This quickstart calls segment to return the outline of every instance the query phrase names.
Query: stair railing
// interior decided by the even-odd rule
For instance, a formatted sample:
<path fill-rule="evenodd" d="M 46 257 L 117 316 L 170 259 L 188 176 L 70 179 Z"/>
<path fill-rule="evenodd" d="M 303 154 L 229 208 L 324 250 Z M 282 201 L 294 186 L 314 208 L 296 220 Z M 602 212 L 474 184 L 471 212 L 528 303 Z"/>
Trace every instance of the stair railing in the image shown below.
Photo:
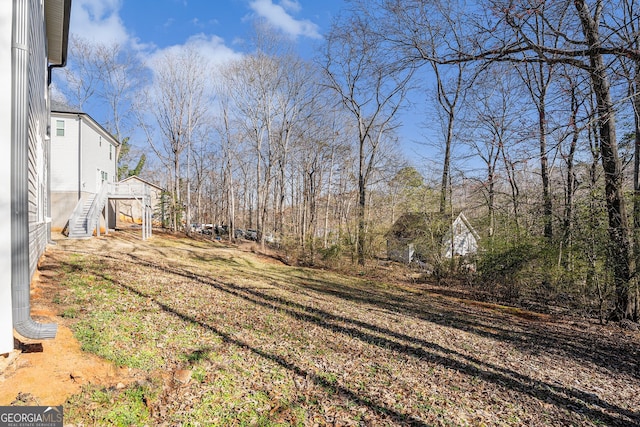
<path fill-rule="evenodd" d="M 110 183 L 104 182 L 99 192 L 94 199 L 87 214 L 87 234 L 90 236 L 98 225 L 100 213 L 105 205 L 109 191 Z"/>
<path fill-rule="evenodd" d="M 67 228 L 68 232 L 68 235 L 71 235 L 75 227 L 81 216 L 87 197 L 83 195 L 78 201 L 69 219 Z"/>

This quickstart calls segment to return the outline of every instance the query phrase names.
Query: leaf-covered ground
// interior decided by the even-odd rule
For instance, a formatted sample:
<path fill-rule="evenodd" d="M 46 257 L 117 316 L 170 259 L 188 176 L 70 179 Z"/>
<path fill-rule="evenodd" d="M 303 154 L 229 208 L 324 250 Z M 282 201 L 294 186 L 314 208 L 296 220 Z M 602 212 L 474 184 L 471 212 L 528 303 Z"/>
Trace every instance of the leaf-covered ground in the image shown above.
<path fill-rule="evenodd" d="M 269 258 L 216 242 L 194 240 L 158 234 L 146 242 L 124 232 L 104 238 L 79 241 L 61 240 L 47 254 L 40 268 L 47 273 L 46 295 L 55 305 L 63 323 L 71 327 L 83 348 L 137 372 L 135 381 L 116 387 L 88 386 L 65 403 L 65 421 L 77 425 L 204 425 L 334 425 L 571 426 L 596 425 L 621 426 L 640 425 L 640 335 L 613 325 L 602 326 L 578 319 L 556 318 L 495 305 L 483 304 L 450 296 L 445 288 L 347 276 L 320 270 L 287 266 Z"/>

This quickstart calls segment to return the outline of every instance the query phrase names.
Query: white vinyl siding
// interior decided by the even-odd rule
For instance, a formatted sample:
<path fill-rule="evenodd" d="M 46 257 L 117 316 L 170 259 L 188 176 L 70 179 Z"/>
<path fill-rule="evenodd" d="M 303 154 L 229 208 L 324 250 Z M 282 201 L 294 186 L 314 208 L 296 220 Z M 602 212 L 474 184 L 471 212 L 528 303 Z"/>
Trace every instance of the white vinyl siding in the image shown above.
<path fill-rule="evenodd" d="M 51 140 L 51 192 L 78 192 L 78 159 L 79 155 L 78 150 L 78 117 L 75 115 L 67 115 L 62 117 L 56 113 L 52 113 L 52 117 L 54 117 L 56 122 L 60 121 L 64 123 L 65 131 L 65 135 L 61 137 L 56 134 L 52 135 Z"/>
<path fill-rule="evenodd" d="M 52 111 L 51 116 L 51 122 L 64 121 L 65 136 L 58 136 L 54 133 L 51 139 L 51 195 L 53 200 L 51 216 L 53 230 L 61 230 L 68 221 L 78 200 L 97 193 L 101 187 L 103 182 L 115 182 L 117 168 L 115 156 L 116 148 L 115 141 L 111 135 L 88 115 L 80 112 L 72 112 Z"/>
<path fill-rule="evenodd" d="M 49 122 L 49 111 L 47 102 L 48 92 L 47 80 L 46 39 L 45 28 L 42 24 L 44 20 L 44 6 L 41 1 L 33 0 L 29 2 L 28 45 L 29 50 L 28 83 L 28 92 L 27 96 L 28 108 L 27 112 L 28 140 L 28 180 L 29 222 L 29 237 L 30 253 L 29 260 L 31 275 L 35 272 L 39 258 L 43 254 L 48 242 L 48 232 L 44 218 L 48 202 L 46 193 L 49 162 L 45 155 L 47 148 L 45 144 L 49 141 L 47 134 L 47 129 Z"/>

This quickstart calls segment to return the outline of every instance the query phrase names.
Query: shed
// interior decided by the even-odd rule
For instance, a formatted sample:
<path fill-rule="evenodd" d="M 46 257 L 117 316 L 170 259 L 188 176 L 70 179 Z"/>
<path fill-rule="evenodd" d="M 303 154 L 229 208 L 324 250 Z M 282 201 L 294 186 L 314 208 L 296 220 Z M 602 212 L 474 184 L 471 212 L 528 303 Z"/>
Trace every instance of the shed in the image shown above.
<path fill-rule="evenodd" d="M 150 198 L 150 207 L 152 212 L 159 212 L 161 202 L 162 194 L 165 189 L 144 179 L 136 175 L 124 179 L 119 182 L 120 186 L 130 188 L 131 193 L 149 194 Z M 140 201 L 135 199 L 123 199 L 116 202 L 117 221 L 132 224 L 142 224 L 143 220 L 144 207 Z M 162 224 L 158 223 L 154 226 L 159 226 Z"/>
<path fill-rule="evenodd" d="M 461 256 L 463 257 L 475 254 L 478 250 L 478 242 L 480 239 L 479 235 L 471 225 L 465 215 L 461 212 L 456 218 L 449 229 L 446 233 L 443 240 L 443 254 L 445 258 L 449 258 Z"/>

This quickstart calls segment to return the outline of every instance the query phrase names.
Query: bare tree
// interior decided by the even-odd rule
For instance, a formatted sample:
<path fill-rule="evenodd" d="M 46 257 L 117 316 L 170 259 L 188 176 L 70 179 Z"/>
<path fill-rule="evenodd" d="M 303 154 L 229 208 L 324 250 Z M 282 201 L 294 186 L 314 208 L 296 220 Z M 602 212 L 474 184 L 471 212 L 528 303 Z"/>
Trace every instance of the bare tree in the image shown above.
<path fill-rule="evenodd" d="M 207 111 L 207 101 L 205 89 L 205 80 L 207 73 L 206 61 L 192 47 L 185 50 L 174 52 L 167 52 L 153 65 L 156 69 L 156 76 L 153 86 L 147 89 L 144 105 L 140 106 L 139 112 L 142 126 L 146 133 L 148 142 L 155 153 L 169 169 L 172 187 L 171 222 L 172 230 L 176 231 L 181 221 L 181 214 L 186 205 L 181 193 L 181 186 L 184 176 L 181 167 L 184 161 L 183 154 L 189 151 L 193 136 Z M 157 128 L 160 134 L 156 134 L 141 115 L 143 111 L 149 112 L 154 120 L 153 128 Z"/>
<path fill-rule="evenodd" d="M 258 52 L 247 56 L 234 64 L 227 70 L 226 81 L 229 86 L 229 92 L 232 99 L 233 112 L 244 136 L 252 146 L 252 158 L 255 169 L 255 202 L 256 223 L 259 241 L 264 242 L 263 237 L 269 209 L 269 197 L 273 179 L 273 173 L 276 160 L 275 143 L 274 139 L 276 127 L 276 108 L 279 80 L 281 76 L 281 71 L 277 60 L 261 52 Z"/>
<path fill-rule="evenodd" d="M 617 304 L 612 316 L 618 318 L 637 318 L 634 288 L 635 266 L 631 248 L 631 232 L 623 192 L 622 166 L 616 136 L 616 111 L 611 92 L 611 64 L 615 58 L 625 56 L 637 62 L 640 58 L 637 48 L 622 36 L 634 15 L 619 12 L 629 3 L 625 0 L 589 2 L 585 0 L 564 0 L 553 2 L 534 0 L 482 0 L 472 9 L 437 8 L 441 4 L 453 3 L 442 0 L 391 0 L 377 2 L 375 6 L 369 5 L 369 10 L 379 9 L 377 22 L 384 21 L 388 40 L 407 55 L 407 60 L 432 60 L 439 64 L 457 64 L 463 62 L 474 62 L 483 66 L 492 62 L 513 62 L 523 64 L 543 64 L 547 67 L 562 63 L 582 70 L 589 76 L 596 101 L 601 160 L 605 175 L 605 186 L 608 214 L 611 265 L 617 294 Z M 435 54 L 420 47 L 424 45 L 424 20 L 437 20 L 443 23 L 454 22 L 467 31 L 461 46 L 451 45 Z M 439 9 L 455 15 L 446 19 L 438 15 Z M 449 29 L 444 27 L 439 35 L 443 37 Z M 406 13 L 407 8 L 416 12 L 411 14 Z"/>
<path fill-rule="evenodd" d="M 367 201 L 367 187 L 377 161 L 381 142 L 395 126 L 394 120 L 406 96 L 414 68 L 401 66 L 384 50 L 385 45 L 382 38 L 368 30 L 368 23 L 357 16 L 334 25 L 328 37 L 323 66 L 327 79 L 327 84 L 338 96 L 342 105 L 351 115 L 357 125 L 358 133 L 358 217 L 357 258 L 360 265 L 365 265 L 365 231 L 366 227 L 365 220 Z"/>
<path fill-rule="evenodd" d="M 507 103 L 508 95 L 502 88 L 494 85 L 495 79 L 489 77 L 483 82 L 479 80 L 473 91 L 469 95 L 469 100 L 474 107 L 469 120 L 470 130 L 466 143 L 470 145 L 472 153 L 481 160 L 484 170 L 480 178 L 487 207 L 489 221 L 488 238 L 493 241 L 496 231 L 496 223 L 497 197 L 499 193 L 498 168 L 499 160 L 503 154 L 504 146 L 510 142 L 510 130 L 507 116 L 509 112 Z"/>
<path fill-rule="evenodd" d="M 605 188 L 609 223 L 610 259 L 616 291 L 616 307 L 611 316 L 619 319 L 630 318 L 637 319 L 634 289 L 635 263 L 631 248 L 631 236 L 626 205 L 624 198 L 624 185 L 616 131 L 616 110 L 612 98 L 608 62 L 604 57 L 622 55 L 640 59 L 640 54 L 617 37 L 620 27 L 608 27 L 613 21 L 602 24 L 606 14 L 614 16 L 617 9 L 613 2 L 596 2 L 592 11 L 587 0 L 564 1 L 555 3 L 553 8 L 544 8 L 546 2 L 532 1 L 515 2 L 494 0 L 489 2 L 492 11 L 500 11 L 500 17 L 512 33 L 498 32 L 488 32 L 492 36 L 481 44 L 482 48 L 470 51 L 464 56 L 454 53 L 443 61 L 455 61 L 477 59 L 499 61 L 561 63 L 584 70 L 589 76 L 597 107 L 597 118 L 602 165 L 605 173 Z M 542 16 L 547 24 L 546 37 L 537 38 L 531 36 L 536 29 L 537 16 Z M 566 43 L 561 47 L 548 41 L 551 35 L 557 35 Z"/>
<path fill-rule="evenodd" d="M 640 61 L 636 58 L 629 58 L 621 55 L 620 60 L 626 78 L 628 82 L 628 96 L 632 106 L 634 127 L 634 158 L 633 181 L 634 190 L 633 205 L 633 240 L 636 268 L 640 267 Z M 640 13 L 637 1 L 623 0 L 619 9 L 621 13 L 614 15 L 613 18 L 620 29 L 620 37 L 638 52 L 640 52 L 640 23 L 638 17 Z M 636 278 L 635 289 L 635 309 L 636 317 L 640 317 L 640 281 Z"/>
<path fill-rule="evenodd" d="M 71 37 L 69 43 L 70 56 L 71 60 L 67 67 L 64 68 L 62 74 L 64 77 L 63 87 L 59 88 L 65 95 L 70 103 L 82 110 L 86 102 L 95 95 L 97 87 L 100 83 L 100 68 L 99 63 L 100 59 L 95 56 L 95 48 L 93 44 L 87 40 L 79 37 Z"/>
<path fill-rule="evenodd" d="M 145 164 L 146 156 L 132 149 L 130 137 L 133 132 L 133 96 L 140 86 L 146 72 L 133 51 L 118 43 L 96 43 L 74 36 L 70 40 L 71 59 L 69 66 L 64 68 L 60 90 L 74 106 L 83 109 L 87 106 L 105 104 L 107 108 L 104 117 L 97 117 L 112 134 L 120 144 L 116 155 L 118 159 L 118 179 L 124 178 L 135 172 L 139 172 Z M 132 168 L 128 167 L 131 160 L 137 164 Z M 135 151 L 137 160 L 131 157 Z"/>
<path fill-rule="evenodd" d="M 547 94 L 553 78 L 554 64 L 548 64 L 543 61 L 534 63 L 526 62 L 515 67 L 526 87 L 537 112 L 538 126 L 537 125 L 540 168 L 540 173 L 542 184 L 542 192 L 544 235 L 550 243 L 553 238 L 553 201 L 551 190 L 550 170 L 547 139 L 548 127 Z M 539 42 L 544 36 L 545 21 L 541 17 L 535 22 L 536 28 L 534 35 Z"/>

